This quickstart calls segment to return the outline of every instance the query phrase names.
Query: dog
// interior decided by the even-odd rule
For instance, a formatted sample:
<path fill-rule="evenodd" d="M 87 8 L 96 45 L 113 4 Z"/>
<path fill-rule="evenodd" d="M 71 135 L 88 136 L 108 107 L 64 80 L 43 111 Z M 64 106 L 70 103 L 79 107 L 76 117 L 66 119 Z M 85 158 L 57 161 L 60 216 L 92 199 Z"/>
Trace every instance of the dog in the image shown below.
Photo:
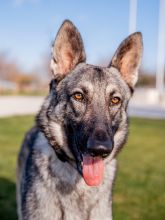
<path fill-rule="evenodd" d="M 26 135 L 21 148 L 18 159 L 17 178 L 17 199 L 19 219 L 24 220 L 99 220 L 101 219 L 108 220 L 112 219 L 112 189 L 115 178 L 117 162 L 115 158 L 127 140 L 128 126 L 127 106 L 134 90 L 138 77 L 138 70 L 141 60 L 143 47 L 142 36 L 140 32 L 133 33 L 122 42 L 113 57 L 107 68 L 103 67 L 86 64 L 86 56 L 82 39 L 80 33 L 71 21 L 65 20 L 59 29 L 52 48 L 51 67 L 53 78 L 50 84 L 50 91 L 36 117 L 36 124 Z"/>

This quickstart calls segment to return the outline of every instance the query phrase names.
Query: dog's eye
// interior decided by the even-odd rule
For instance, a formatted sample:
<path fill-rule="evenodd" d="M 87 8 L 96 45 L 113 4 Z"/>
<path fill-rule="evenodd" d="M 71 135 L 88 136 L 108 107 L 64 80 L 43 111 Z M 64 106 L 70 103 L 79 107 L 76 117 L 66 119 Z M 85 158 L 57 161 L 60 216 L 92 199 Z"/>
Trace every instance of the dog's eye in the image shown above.
<path fill-rule="evenodd" d="M 111 104 L 116 105 L 120 103 L 121 99 L 118 97 L 112 97 L 111 100 Z"/>
<path fill-rule="evenodd" d="M 80 102 L 83 101 L 84 98 L 82 94 L 78 92 L 74 94 L 73 97 L 75 100 Z"/>

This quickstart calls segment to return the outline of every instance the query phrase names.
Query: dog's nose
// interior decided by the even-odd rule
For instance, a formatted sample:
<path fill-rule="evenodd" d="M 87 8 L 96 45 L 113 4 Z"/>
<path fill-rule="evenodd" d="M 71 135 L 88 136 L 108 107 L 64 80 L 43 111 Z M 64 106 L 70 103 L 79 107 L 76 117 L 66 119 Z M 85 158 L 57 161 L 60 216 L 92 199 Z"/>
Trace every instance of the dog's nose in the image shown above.
<path fill-rule="evenodd" d="M 108 156 L 111 152 L 113 148 L 113 142 L 111 138 L 109 137 L 108 136 L 106 132 L 102 130 L 98 130 L 96 131 L 95 131 L 94 135 L 91 136 L 93 137 L 89 137 L 87 144 L 87 149 L 89 153 L 93 156 L 99 156 L 104 157 Z"/>

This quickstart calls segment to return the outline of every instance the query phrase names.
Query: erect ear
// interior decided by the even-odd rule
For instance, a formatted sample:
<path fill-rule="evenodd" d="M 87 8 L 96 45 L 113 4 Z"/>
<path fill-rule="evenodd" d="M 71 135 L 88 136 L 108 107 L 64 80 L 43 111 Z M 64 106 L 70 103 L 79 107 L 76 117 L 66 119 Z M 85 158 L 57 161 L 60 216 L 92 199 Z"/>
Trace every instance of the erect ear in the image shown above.
<path fill-rule="evenodd" d="M 61 26 L 59 30 L 55 39 L 52 52 L 51 65 L 51 69 L 53 74 L 56 79 L 58 78 L 62 78 L 75 68 L 76 65 L 81 62 L 85 62 L 86 58 L 82 39 L 80 34 L 77 29 L 70 20 L 65 20 Z"/>
<path fill-rule="evenodd" d="M 113 57 L 111 63 L 110 61 L 109 67 L 112 66 L 118 69 L 120 72 L 123 78 L 132 90 L 133 90 L 138 78 L 138 69 L 140 65 L 142 55 L 143 47 L 142 38 L 142 34 L 139 32 L 137 32 L 132 34 L 121 43 L 114 56 Z"/>

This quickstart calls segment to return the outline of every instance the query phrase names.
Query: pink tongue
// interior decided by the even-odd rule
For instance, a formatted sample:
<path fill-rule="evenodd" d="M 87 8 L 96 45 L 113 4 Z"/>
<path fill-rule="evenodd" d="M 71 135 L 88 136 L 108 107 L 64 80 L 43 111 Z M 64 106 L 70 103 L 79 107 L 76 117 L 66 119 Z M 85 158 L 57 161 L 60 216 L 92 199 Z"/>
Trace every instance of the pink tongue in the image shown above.
<path fill-rule="evenodd" d="M 104 166 L 103 159 L 99 157 L 94 157 L 87 155 L 85 156 L 83 156 L 83 177 L 87 185 L 92 186 L 97 186 L 102 182 L 104 170 Z"/>

